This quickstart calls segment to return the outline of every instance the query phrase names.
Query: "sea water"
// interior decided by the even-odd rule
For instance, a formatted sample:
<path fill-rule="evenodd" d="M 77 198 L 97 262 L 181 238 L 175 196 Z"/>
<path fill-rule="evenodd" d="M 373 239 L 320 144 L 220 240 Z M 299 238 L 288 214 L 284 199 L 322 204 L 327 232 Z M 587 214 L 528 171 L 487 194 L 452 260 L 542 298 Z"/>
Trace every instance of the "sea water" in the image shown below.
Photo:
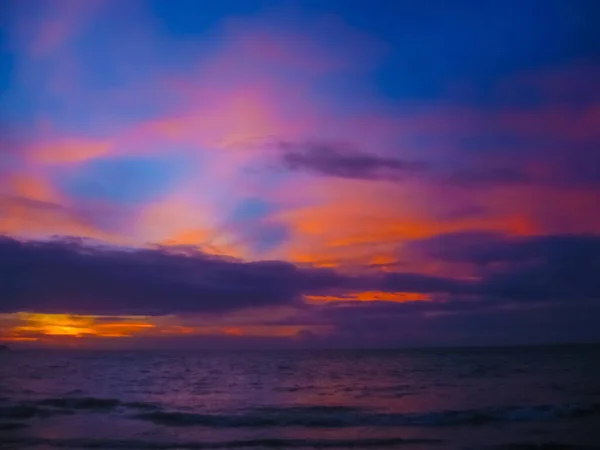
<path fill-rule="evenodd" d="M 19 449 L 286 449 L 391 449 L 517 449 L 600 448 L 600 345 L 497 348 L 395 350 L 267 351 L 223 352 L 213 351 L 12 351 L 0 353 L 0 448 Z"/>

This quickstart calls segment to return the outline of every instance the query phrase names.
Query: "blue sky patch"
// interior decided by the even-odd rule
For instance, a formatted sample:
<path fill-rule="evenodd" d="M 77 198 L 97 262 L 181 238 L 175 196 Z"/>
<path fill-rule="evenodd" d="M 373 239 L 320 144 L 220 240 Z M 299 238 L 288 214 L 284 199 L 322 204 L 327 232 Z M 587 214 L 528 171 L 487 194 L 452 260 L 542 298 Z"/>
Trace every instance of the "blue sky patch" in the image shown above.
<path fill-rule="evenodd" d="M 181 179 L 186 167 L 184 162 L 171 156 L 158 158 L 144 157 L 101 158 L 90 161 L 76 171 L 68 174 L 60 174 L 59 184 L 64 192 L 73 198 L 96 200 L 128 205 L 142 204 L 153 201 L 168 192 L 177 181 Z"/>

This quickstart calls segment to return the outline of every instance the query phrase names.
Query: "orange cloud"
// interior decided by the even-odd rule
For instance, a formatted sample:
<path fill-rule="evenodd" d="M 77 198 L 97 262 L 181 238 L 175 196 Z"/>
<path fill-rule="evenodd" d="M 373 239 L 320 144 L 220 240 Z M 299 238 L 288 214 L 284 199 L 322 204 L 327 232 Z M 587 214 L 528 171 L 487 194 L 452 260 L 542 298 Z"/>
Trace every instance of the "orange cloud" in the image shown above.
<path fill-rule="evenodd" d="M 530 235 L 539 231 L 539 225 L 530 208 L 513 203 L 510 207 L 491 209 L 490 213 L 441 220 L 440 216 L 446 208 L 442 197 L 436 198 L 437 193 L 424 180 L 398 185 L 358 180 L 316 179 L 303 190 L 307 206 L 288 209 L 278 214 L 277 219 L 288 225 L 294 232 L 292 239 L 282 249 L 282 256 L 297 262 L 310 263 L 324 266 L 380 264 L 397 260 L 399 249 L 404 242 L 433 236 L 439 234 L 468 230 L 484 230 L 519 235 Z M 502 191 L 486 201 L 496 201 L 500 206 L 506 193 Z M 277 196 L 285 196 L 286 190 L 278 192 Z M 294 192 L 293 183 L 290 188 Z"/>
<path fill-rule="evenodd" d="M 88 237 L 111 242 L 120 242 L 119 238 L 109 233 L 103 232 L 92 226 L 83 222 L 72 214 L 68 209 L 58 204 L 33 203 L 26 200 L 10 199 L 0 200 L 0 209 L 2 213 L 0 217 L 0 233 L 29 238 L 43 238 L 54 235 L 64 235 Z"/>
<path fill-rule="evenodd" d="M 42 175 L 24 172 L 20 173 L 11 174 L 5 177 L 3 190 L 5 194 L 34 200 L 51 202 L 56 201 L 59 197 L 52 185 Z"/>
<path fill-rule="evenodd" d="M 431 298 L 428 294 L 408 292 L 390 292 L 366 291 L 340 296 L 307 296 L 306 298 L 309 303 L 319 304 L 323 303 L 336 302 L 361 301 L 362 302 L 384 301 L 389 302 L 403 302 L 426 301 L 430 300 Z"/>

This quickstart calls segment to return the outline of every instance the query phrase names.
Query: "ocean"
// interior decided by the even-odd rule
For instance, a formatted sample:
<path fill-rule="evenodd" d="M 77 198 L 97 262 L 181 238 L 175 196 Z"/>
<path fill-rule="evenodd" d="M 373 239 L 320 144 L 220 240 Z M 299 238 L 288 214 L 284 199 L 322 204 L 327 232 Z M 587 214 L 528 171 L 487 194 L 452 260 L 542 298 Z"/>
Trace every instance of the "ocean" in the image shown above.
<path fill-rule="evenodd" d="M 275 449 L 527 449 L 600 448 L 600 345 L 529 347 L 397 350 L 242 351 L 115 351 L 49 350 L 0 352 L 0 448 L 5 449 Z"/>

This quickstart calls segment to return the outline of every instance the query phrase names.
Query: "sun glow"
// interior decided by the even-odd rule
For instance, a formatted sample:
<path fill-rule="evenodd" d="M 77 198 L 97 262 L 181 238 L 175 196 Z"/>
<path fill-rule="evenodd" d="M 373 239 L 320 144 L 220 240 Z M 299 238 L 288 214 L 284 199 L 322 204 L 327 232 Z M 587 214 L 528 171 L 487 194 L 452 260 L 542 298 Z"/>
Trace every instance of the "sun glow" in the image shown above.
<path fill-rule="evenodd" d="M 242 323 L 238 325 L 221 322 L 216 318 L 214 324 L 208 324 L 201 318 L 186 318 L 187 322 L 198 322 L 182 325 L 180 316 L 112 316 L 90 315 L 54 314 L 19 312 L 10 314 L 0 314 L 0 341 L 13 342 L 39 342 L 54 345 L 76 345 L 86 339 L 109 338 L 156 337 L 160 338 L 192 336 L 204 337 L 213 336 L 279 338 L 293 338 L 307 331 L 318 334 L 329 333 L 328 327 L 291 325 Z"/>
<path fill-rule="evenodd" d="M 88 336 L 103 337 L 129 337 L 149 329 L 153 329 L 157 326 L 149 321 L 148 316 L 112 316 L 90 315 L 48 314 L 39 313 L 19 312 L 19 313 L 2 315 L 2 323 L 8 323 L 6 330 L 0 336 L 4 340 L 39 340 L 49 336 L 58 336 L 79 338 Z"/>

